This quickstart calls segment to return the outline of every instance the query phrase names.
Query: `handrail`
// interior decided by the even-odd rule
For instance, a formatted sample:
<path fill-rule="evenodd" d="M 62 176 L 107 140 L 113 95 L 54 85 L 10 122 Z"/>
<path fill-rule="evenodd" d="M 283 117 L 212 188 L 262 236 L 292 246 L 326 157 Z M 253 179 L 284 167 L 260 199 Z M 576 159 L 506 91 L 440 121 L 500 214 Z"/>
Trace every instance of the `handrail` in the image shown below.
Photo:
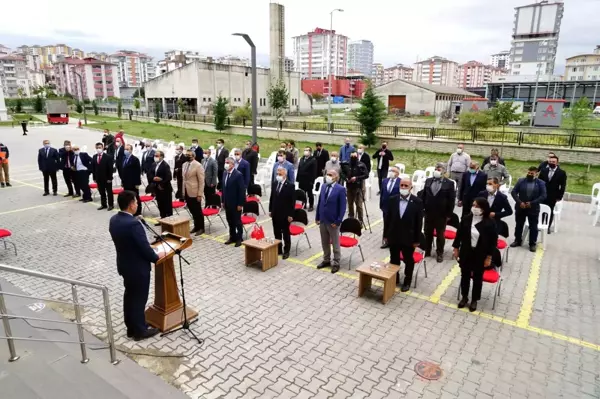
<path fill-rule="evenodd" d="M 116 351 L 110 306 L 109 291 L 107 287 L 102 285 L 31 270 L 0 264 L 0 272 L 5 272 L 18 274 L 71 285 L 72 302 L 64 301 L 57 302 L 71 304 L 74 306 L 75 318 L 75 322 L 69 321 L 30 317 L 8 314 L 4 296 L 26 297 L 24 295 L 7 293 L 3 291 L 0 284 L 0 315 L 4 328 L 5 336 L 0 336 L 0 339 L 6 339 L 8 344 L 10 355 L 9 362 L 17 361 L 19 357 L 16 352 L 14 341 L 34 341 L 64 343 L 74 343 L 80 345 L 82 358 L 81 363 L 87 363 L 88 361 L 86 344 L 91 345 L 102 345 L 100 344 L 85 342 L 84 335 L 83 325 L 96 326 L 101 325 L 89 323 L 83 323 L 81 319 L 81 309 L 82 305 L 78 300 L 77 287 L 84 287 L 101 291 L 103 298 L 103 306 L 105 313 L 105 319 L 110 360 L 112 364 L 117 365 L 119 361 L 116 356 Z M 78 341 L 59 340 L 49 339 L 33 339 L 29 337 L 16 337 L 12 335 L 10 323 L 11 319 L 34 320 L 67 324 L 73 324 L 77 327 L 78 333 Z M 53 303 L 57 300 L 34 297 L 35 299 L 46 300 Z"/>

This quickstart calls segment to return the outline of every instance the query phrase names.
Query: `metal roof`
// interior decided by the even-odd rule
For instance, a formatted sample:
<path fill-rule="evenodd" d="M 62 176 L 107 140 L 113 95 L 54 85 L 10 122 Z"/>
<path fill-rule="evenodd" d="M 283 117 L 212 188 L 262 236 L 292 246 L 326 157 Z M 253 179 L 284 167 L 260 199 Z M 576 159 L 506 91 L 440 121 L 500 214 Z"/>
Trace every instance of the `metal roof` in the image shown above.
<path fill-rule="evenodd" d="M 477 96 L 473 93 L 457 87 L 442 86 L 410 81 L 398 79 L 387 83 L 377 87 L 379 88 L 399 82 L 400 82 L 418 87 L 438 94 L 446 94 L 467 96 L 472 97 Z"/>

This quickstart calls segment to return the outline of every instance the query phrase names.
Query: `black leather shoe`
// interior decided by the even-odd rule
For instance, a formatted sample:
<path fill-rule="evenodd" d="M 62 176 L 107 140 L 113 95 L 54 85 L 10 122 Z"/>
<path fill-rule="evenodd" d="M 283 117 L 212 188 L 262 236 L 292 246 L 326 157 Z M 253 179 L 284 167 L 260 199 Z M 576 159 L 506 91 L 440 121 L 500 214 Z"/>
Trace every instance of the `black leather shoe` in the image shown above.
<path fill-rule="evenodd" d="M 529 248 L 530 252 L 536 252 L 537 248 L 537 245 L 533 244 L 535 245 L 530 245 Z"/>
<path fill-rule="evenodd" d="M 514 241 L 514 242 L 510 244 L 510 247 L 514 248 L 522 246 L 522 243 L 517 241 Z"/>
<path fill-rule="evenodd" d="M 72 197 L 73 195 L 73 193 L 69 193 L 67 194 L 66 194 L 62 197 L 66 197 L 64 198 L 68 197 Z"/>
<path fill-rule="evenodd" d="M 107 211 L 111 211 L 114 210 L 114 206 L 109 206 L 107 209 Z"/>
<path fill-rule="evenodd" d="M 401 287 L 401 292 L 406 292 L 410 290 L 410 284 L 403 284 Z"/>
<path fill-rule="evenodd" d="M 135 341 L 140 341 L 154 336 L 158 334 L 159 332 L 160 331 L 156 328 L 149 328 L 141 334 L 133 337 Z"/>
<path fill-rule="evenodd" d="M 104 206 L 100 206 L 97 210 L 102 210 L 107 209 L 107 207 L 103 205 Z"/>
<path fill-rule="evenodd" d="M 338 272 L 340 268 L 340 266 L 338 265 L 333 265 L 331 268 L 331 273 L 334 274 Z"/>
<path fill-rule="evenodd" d="M 77 193 L 73 195 L 73 198 L 77 198 L 81 196 L 81 194 Z"/>
<path fill-rule="evenodd" d="M 471 312 L 473 312 L 477 310 L 477 301 L 473 301 L 470 303 L 469 310 Z"/>
<path fill-rule="evenodd" d="M 467 305 L 468 301 L 468 297 L 463 297 L 458 304 L 457 307 L 460 309 L 464 308 Z"/>
<path fill-rule="evenodd" d="M 204 234 L 205 232 L 205 230 L 203 229 L 198 229 L 195 233 L 196 236 L 199 236 Z"/>
<path fill-rule="evenodd" d="M 81 198 L 80 197 L 79 202 L 83 202 L 84 200 L 85 199 Z"/>
<path fill-rule="evenodd" d="M 380 246 L 382 247 L 379 248 L 384 249 L 389 248 L 389 244 L 386 243 Z"/>
<path fill-rule="evenodd" d="M 283 260 L 288 259 L 290 255 L 289 252 L 287 252 L 283 254 L 282 257 Z"/>
<path fill-rule="evenodd" d="M 128 338 L 132 338 L 134 335 L 134 333 L 128 330 L 127 331 L 127 336 Z"/>
<path fill-rule="evenodd" d="M 317 269 L 322 269 L 330 266 L 331 265 L 330 262 L 322 261 L 324 262 L 321 262 L 318 266 L 317 264 Z"/>
<path fill-rule="evenodd" d="M 230 239 L 229 239 L 223 243 L 226 245 L 229 245 L 234 243 L 234 241 Z"/>
<path fill-rule="evenodd" d="M 83 203 L 87 203 L 92 202 L 92 199 L 86 199 L 82 200 Z"/>
<path fill-rule="evenodd" d="M 44 193 L 43 196 L 49 196 L 49 193 Z"/>
<path fill-rule="evenodd" d="M 242 244 L 242 242 L 240 241 L 236 241 L 235 246 L 236 247 L 240 247 Z"/>
<path fill-rule="evenodd" d="M 439 254 L 438 254 L 436 259 L 438 263 L 442 263 L 443 261 L 443 255 Z"/>
<path fill-rule="evenodd" d="M 59 193 L 55 192 L 54 191 L 53 196 L 57 196 L 58 194 Z"/>
<path fill-rule="evenodd" d="M 190 234 L 193 234 L 197 232 L 198 230 L 195 226 L 190 232 Z"/>
<path fill-rule="evenodd" d="M 7 182 L 6 185 L 6 187 L 12 187 L 12 185 L 11 184 Z"/>
<path fill-rule="evenodd" d="M 425 253 L 425 257 L 431 257 L 431 251 L 426 251 Z"/>
<path fill-rule="evenodd" d="M 314 208 L 313 207 L 309 207 L 307 211 L 309 212 L 313 212 L 314 210 Z"/>

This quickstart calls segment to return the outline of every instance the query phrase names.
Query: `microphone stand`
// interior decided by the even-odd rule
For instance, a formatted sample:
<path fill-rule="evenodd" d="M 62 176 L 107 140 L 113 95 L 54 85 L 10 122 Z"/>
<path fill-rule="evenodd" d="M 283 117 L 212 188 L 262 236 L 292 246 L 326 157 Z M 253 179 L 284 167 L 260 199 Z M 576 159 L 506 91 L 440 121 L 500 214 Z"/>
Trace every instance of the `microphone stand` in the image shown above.
<path fill-rule="evenodd" d="M 369 231 L 372 235 L 372 231 L 368 212 L 364 196 L 363 190 L 364 180 L 361 182 L 361 186 L 359 189 L 362 204 L 361 205 L 363 208 L 365 212 L 367 222 Z M 363 221 L 363 226 L 365 227 L 365 231 L 367 226 L 365 226 Z"/>
<path fill-rule="evenodd" d="M 197 318 L 190 323 L 187 317 L 187 306 L 184 285 L 184 281 L 182 263 L 182 259 L 187 265 L 191 265 L 181 254 L 181 249 L 176 249 L 166 240 L 152 228 L 147 223 L 144 219 L 140 218 L 141 223 L 161 242 L 165 244 L 178 255 L 180 275 L 180 279 L 183 307 L 183 316 L 184 320 L 182 326 L 161 334 L 161 337 L 166 336 L 178 331 L 183 330 L 187 331 L 198 343 L 199 345 L 203 344 L 204 340 L 200 338 L 191 330 L 190 326 L 198 320 Z"/>

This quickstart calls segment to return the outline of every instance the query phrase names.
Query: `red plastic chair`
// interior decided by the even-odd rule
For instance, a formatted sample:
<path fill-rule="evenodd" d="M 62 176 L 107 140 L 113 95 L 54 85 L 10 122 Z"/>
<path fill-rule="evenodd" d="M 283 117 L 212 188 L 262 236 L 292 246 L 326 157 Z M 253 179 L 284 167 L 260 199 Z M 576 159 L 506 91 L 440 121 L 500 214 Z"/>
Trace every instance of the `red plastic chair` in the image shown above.
<path fill-rule="evenodd" d="M 360 243 L 359 239 L 362 234 L 362 225 L 357 219 L 353 218 L 346 218 L 342 223 L 340 227 L 340 247 L 345 248 L 352 248 L 349 261 L 349 271 L 351 267 L 352 256 L 357 247 L 359 250 L 364 263 L 364 257 Z M 352 235 L 343 235 L 346 233 Z"/>
<path fill-rule="evenodd" d="M 246 228 L 247 225 L 251 225 L 256 223 L 258 219 L 259 213 L 259 207 L 257 202 L 246 202 L 243 207 L 243 213 L 241 217 L 243 228 L 246 234 L 246 238 L 248 238 L 248 231 Z"/>
<path fill-rule="evenodd" d="M 501 289 L 501 285 L 503 280 L 501 274 L 495 269 L 489 269 L 484 271 L 483 278 L 483 283 L 489 283 L 494 285 L 494 294 L 493 305 L 492 310 L 495 310 L 496 298 L 500 296 Z M 460 300 L 460 288 L 459 286 L 457 296 L 457 300 Z"/>
<path fill-rule="evenodd" d="M 296 209 L 294 212 L 293 220 L 289 227 L 290 235 L 293 236 L 298 236 L 303 235 L 306 237 L 309 248 L 312 248 L 310 241 L 306 232 L 306 227 L 308 224 L 308 217 L 306 211 L 302 209 Z M 299 238 L 296 243 L 296 257 L 298 253 L 298 247 L 300 240 Z"/>
<path fill-rule="evenodd" d="M 416 289 L 417 285 L 418 276 L 421 265 L 423 265 L 425 273 L 425 278 L 428 278 L 425 256 L 425 252 L 420 248 L 415 248 L 413 255 L 413 259 L 415 266 L 414 287 Z M 400 260 L 403 261 L 403 256 L 401 251 L 400 254 Z"/>
<path fill-rule="evenodd" d="M 212 224 L 211 217 L 218 216 L 226 229 L 227 227 L 224 221 L 221 214 L 221 203 L 220 198 L 216 193 L 211 196 L 206 198 L 206 206 L 202 210 L 203 215 L 208 222 L 208 229 L 210 234 Z"/>
<path fill-rule="evenodd" d="M 10 230 L 4 229 L 0 229 L 0 241 L 2 241 L 4 245 L 5 250 L 8 250 L 8 244 L 12 245 L 14 249 L 15 253 L 16 256 L 17 254 L 17 249 L 16 245 L 12 242 L 7 240 L 7 238 L 12 236 L 12 232 Z"/>
<path fill-rule="evenodd" d="M 444 234 L 445 239 L 448 240 L 453 240 L 456 238 L 457 230 L 454 226 L 447 225 Z M 435 241 L 437 240 L 433 240 L 432 246 L 434 249 L 436 244 Z M 435 237 L 437 237 L 437 234 L 435 229 L 434 228 L 433 235 Z"/>
<path fill-rule="evenodd" d="M 190 217 L 192 217 L 191 213 L 190 213 L 188 208 L 186 207 L 186 203 L 181 201 L 172 201 L 172 207 L 175 212 L 179 215 L 179 209 L 185 209 L 188 213 Z"/>
<path fill-rule="evenodd" d="M 121 187 L 116 187 L 118 188 L 113 188 L 112 193 L 113 191 L 113 195 L 117 195 L 124 191 L 125 190 Z"/>
<path fill-rule="evenodd" d="M 259 204 L 264 214 L 266 214 L 266 212 L 259 196 L 255 195 L 248 195 L 246 198 L 246 202 L 255 202 Z"/>
<path fill-rule="evenodd" d="M 149 205 L 147 204 L 155 201 L 155 198 L 151 195 L 143 195 L 141 196 L 140 197 L 140 202 L 141 202 L 143 207 L 145 207 L 149 212 L 150 210 Z M 143 208 L 142 211 L 143 213 Z"/>
<path fill-rule="evenodd" d="M 95 198 L 95 196 L 98 192 L 98 187 L 97 183 L 93 182 L 88 184 L 91 191 L 92 197 L 94 200 Z"/>

